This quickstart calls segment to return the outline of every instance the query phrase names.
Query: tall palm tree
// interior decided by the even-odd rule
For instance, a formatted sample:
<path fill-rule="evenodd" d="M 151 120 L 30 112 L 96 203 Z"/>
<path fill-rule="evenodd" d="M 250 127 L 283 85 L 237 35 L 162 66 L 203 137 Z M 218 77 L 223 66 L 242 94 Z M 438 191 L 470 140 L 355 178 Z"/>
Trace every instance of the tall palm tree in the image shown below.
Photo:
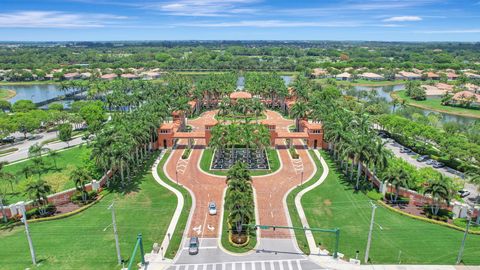
<path fill-rule="evenodd" d="M 252 101 L 251 108 L 255 115 L 256 121 L 257 125 L 258 123 L 258 119 L 261 114 L 265 111 L 265 105 L 257 98 L 253 98 Z"/>
<path fill-rule="evenodd" d="M 48 156 L 53 159 L 54 163 L 55 169 L 58 169 L 57 164 L 57 158 L 59 157 L 59 153 L 56 151 L 54 151 L 50 150 Z"/>
<path fill-rule="evenodd" d="M 12 179 L 14 179 L 14 176 L 10 173 L 4 171 L 4 167 L 9 163 L 5 161 L 1 161 L 3 162 L 0 162 L 0 180 L 5 180 L 10 181 L 12 193 L 13 191 L 13 184 Z M 0 194 L 0 207 L 2 214 L 4 223 L 5 222 L 7 222 L 6 211 L 5 213 L 4 205 L 4 201 L 6 194 L 6 186 L 4 191 L 3 189 L 2 192 Z"/>
<path fill-rule="evenodd" d="M 82 200 L 85 204 L 89 196 L 88 195 L 85 185 L 90 181 L 91 181 L 91 177 L 88 171 L 86 168 L 80 167 L 81 168 L 77 168 L 71 172 L 70 177 L 70 178 L 75 184 L 77 191 L 81 192 L 82 196 Z"/>
<path fill-rule="evenodd" d="M 51 193 L 52 189 L 50 185 L 44 181 L 42 180 L 37 180 L 39 181 L 29 183 L 26 187 L 25 191 L 28 196 L 33 200 L 35 205 L 39 206 L 39 211 L 41 215 L 45 215 L 47 210 L 46 207 L 48 204 L 48 198 L 47 196 Z"/>
<path fill-rule="evenodd" d="M 431 205 L 431 210 L 433 215 L 438 215 L 442 201 L 449 205 L 452 195 L 448 182 L 448 178 L 442 175 L 440 175 L 438 179 L 432 180 L 429 181 L 428 185 L 425 189 L 424 194 L 428 194 L 432 196 L 433 202 Z"/>
<path fill-rule="evenodd" d="M 34 145 L 30 146 L 28 151 L 29 157 L 37 157 L 41 158 L 43 154 L 49 151 L 49 149 L 40 144 L 36 143 Z"/>
<path fill-rule="evenodd" d="M 300 130 L 300 125 L 299 127 L 300 119 L 303 119 L 307 117 L 308 109 L 308 107 L 306 103 L 304 102 L 296 102 L 292 107 L 290 112 L 290 116 L 295 118 L 296 124 L 296 131 L 299 132 Z"/>

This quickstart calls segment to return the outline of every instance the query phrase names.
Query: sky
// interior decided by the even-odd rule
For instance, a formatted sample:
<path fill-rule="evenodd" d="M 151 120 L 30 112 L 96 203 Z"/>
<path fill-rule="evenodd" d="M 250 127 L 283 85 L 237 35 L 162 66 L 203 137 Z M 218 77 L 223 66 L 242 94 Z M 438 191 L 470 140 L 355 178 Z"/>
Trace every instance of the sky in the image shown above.
<path fill-rule="evenodd" d="M 0 0 L 0 41 L 100 41 L 123 40 L 363 40 L 386 41 L 480 41 L 480 0 L 340 0 L 336 1 L 318 0 L 147 0 L 140 1 L 132 0 Z"/>

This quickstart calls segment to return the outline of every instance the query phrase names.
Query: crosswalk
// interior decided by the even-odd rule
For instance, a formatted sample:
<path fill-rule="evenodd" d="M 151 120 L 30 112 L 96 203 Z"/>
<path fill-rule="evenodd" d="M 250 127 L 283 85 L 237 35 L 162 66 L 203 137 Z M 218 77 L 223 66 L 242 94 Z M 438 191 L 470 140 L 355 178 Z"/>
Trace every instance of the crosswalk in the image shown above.
<path fill-rule="evenodd" d="M 171 270 L 314 270 L 321 269 L 316 265 L 306 259 L 298 259 L 294 260 L 282 260 L 260 261 L 250 261 L 244 262 L 240 261 L 236 262 L 211 263 L 201 264 L 182 264 L 174 265 L 168 269 Z"/>

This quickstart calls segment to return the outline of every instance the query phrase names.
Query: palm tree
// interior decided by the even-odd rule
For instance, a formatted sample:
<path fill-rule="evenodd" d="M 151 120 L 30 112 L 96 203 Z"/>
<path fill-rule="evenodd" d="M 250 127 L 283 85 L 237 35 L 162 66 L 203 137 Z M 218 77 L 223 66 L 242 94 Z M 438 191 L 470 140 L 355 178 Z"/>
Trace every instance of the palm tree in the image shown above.
<path fill-rule="evenodd" d="M 300 131 L 300 127 L 299 125 L 300 119 L 303 119 L 307 117 L 308 108 L 306 103 L 304 102 L 296 102 L 292 107 L 290 112 L 290 116 L 295 118 L 296 122 L 296 131 L 298 132 Z"/>
<path fill-rule="evenodd" d="M 36 143 L 30 147 L 28 151 L 29 157 L 37 157 L 41 158 L 43 153 L 45 153 L 49 151 L 49 149 L 40 144 Z"/>
<path fill-rule="evenodd" d="M 387 181 L 391 183 L 395 188 L 395 196 L 394 198 L 390 198 L 395 204 L 397 201 L 399 196 L 400 188 L 404 187 L 402 188 L 408 187 L 409 178 L 410 176 L 401 165 L 397 164 L 392 164 L 392 166 L 388 167 L 386 171 L 384 172 L 383 177 L 384 181 Z"/>
<path fill-rule="evenodd" d="M 4 171 L 4 167 L 9 163 L 5 161 L 1 161 L 3 162 L 0 162 L 0 180 L 5 180 L 10 181 L 12 193 L 13 191 L 13 183 L 12 179 L 14 179 L 14 176 L 10 173 Z M 4 199 L 6 195 L 6 187 L 4 191 L 5 192 L 0 193 L 0 206 L 4 222 L 7 222 L 6 211 L 5 213 L 4 204 Z"/>
<path fill-rule="evenodd" d="M 57 164 L 57 158 L 59 157 L 59 153 L 57 151 L 53 151 L 51 150 L 50 149 L 49 154 L 48 156 L 53 159 L 54 163 L 55 169 L 58 169 Z"/>
<path fill-rule="evenodd" d="M 442 201 L 449 205 L 452 194 L 449 184 L 449 178 L 445 177 L 444 175 L 440 175 L 438 179 L 430 180 L 424 192 L 425 196 L 427 194 L 431 195 L 433 202 L 431 205 L 431 210 L 433 215 L 438 215 Z"/>
<path fill-rule="evenodd" d="M 91 177 L 88 171 L 86 168 L 80 167 L 81 168 L 77 168 L 71 172 L 70 177 L 70 178 L 75 184 L 77 191 L 81 192 L 82 196 L 82 200 L 85 204 L 86 203 L 88 195 L 85 186 L 90 180 L 91 182 Z"/>
<path fill-rule="evenodd" d="M 34 204 L 38 206 L 39 207 L 39 211 L 41 215 L 45 215 L 47 210 L 45 206 L 49 205 L 48 204 L 48 196 L 52 190 L 50 185 L 48 185 L 45 181 L 41 180 L 37 180 L 39 181 L 29 183 L 26 187 L 25 192 L 34 202 Z"/>
<path fill-rule="evenodd" d="M 265 105 L 257 98 L 253 98 L 252 101 L 251 108 L 255 115 L 256 121 L 257 125 L 258 123 L 258 119 L 261 114 L 265 111 Z"/>

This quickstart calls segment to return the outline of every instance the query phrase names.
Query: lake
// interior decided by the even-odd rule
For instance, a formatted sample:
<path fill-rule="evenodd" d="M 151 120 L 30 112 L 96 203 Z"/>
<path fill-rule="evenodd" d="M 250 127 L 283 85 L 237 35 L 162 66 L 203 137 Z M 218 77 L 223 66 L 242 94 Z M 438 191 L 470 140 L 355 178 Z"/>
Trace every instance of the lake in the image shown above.
<path fill-rule="evenodd" d="M 237 90 L 244 90 L 245 84 L 245 78 L 244 76 L 240 76 L 237 81 Z M 280 76 L 284 81 L 286 86 L 287 86 L 291 83 L 292 79 L 292 76 Z"/>
<path fill-rule="evenodd" d="M 398 84 L 400 85 L 384 86 L 373 87 L 361 86 L 354 86 L 357 91 L 365 90 L 370 91 L 376 91 L 379 97 L 386 98 L 384 99 L 388 102 L 392 101 L 391 93 L 395 91 L 404 90 L 406 86 L 403 84 Z M 451 122 L 457 122 L 461 124 L 467 124 L 472 123 L 478 119 L 469 117 L 464 116 L 460 116 L 444 113 L 436 112 L 434 113 L 439 113 L 442 117 L 442 123 Z M 433 111 L 424 109 L 416 108 L 419 113 L 424 113 L 422 114 L 427 115 Z"/>

